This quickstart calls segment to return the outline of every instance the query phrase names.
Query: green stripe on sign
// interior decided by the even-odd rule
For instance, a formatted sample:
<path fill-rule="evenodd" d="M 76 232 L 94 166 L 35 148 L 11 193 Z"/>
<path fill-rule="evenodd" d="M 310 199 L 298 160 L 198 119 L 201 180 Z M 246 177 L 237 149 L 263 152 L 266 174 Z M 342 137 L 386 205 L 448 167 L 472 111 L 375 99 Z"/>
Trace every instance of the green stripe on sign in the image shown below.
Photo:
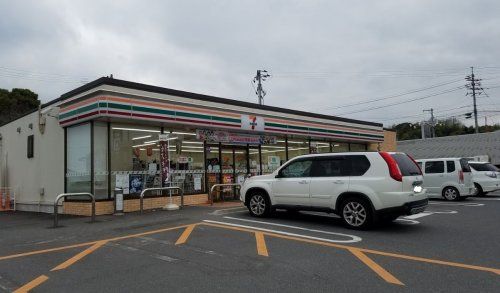
<path fill-rule="evenodd" d="M 108 108 L 111 108 L 125 110 L 132 110 L 132 106 L 128 105 L 119 104 L 113 103 L 108 103 Z"/>
<path fill-rule="evenodd" d="M 228 122 L 239 123 L 241 123 L 241 119 L 229 118 L 224 117 L 212 116 L 212 120 Z"/>
<path fill-rule="evenodd" d="M 77 115 L 80 113 L 88 111 L 94 109 L 98 108 L 98 103 L 95 103 L 75 109 L 66 113 L 60 114 L 59 115 L 59 119 L 64 119 L 68 117 Z"/>
<path fill-rule="evenodd" d="M 318 132 L 327 133 L 337 134 L 344 135 L 361 136 L 379 138 L 383 138 L 383 134 L 377 135 L 373 134 L 367 134 L 354 132 L 335 130 L 324 129 L 316 128 L 312 128 L 296 126 L 273 123 L 269 123 L 267 122 L 266 121 L 265 126 L 283 128 L 288 129 L 292 129 L 308 131 L 309 132 L 314 131 Z"/>
<path fill-rule="evenodd" d="M 132 110 L 137 111 L 146 112 L 151 113 L 168 115 L 173 116 L 175 115 L 175 112 L 170 110 L 166 110 L 154 108 L 150 108 L 139 106 L 134 106 L 133 105 Z"/>

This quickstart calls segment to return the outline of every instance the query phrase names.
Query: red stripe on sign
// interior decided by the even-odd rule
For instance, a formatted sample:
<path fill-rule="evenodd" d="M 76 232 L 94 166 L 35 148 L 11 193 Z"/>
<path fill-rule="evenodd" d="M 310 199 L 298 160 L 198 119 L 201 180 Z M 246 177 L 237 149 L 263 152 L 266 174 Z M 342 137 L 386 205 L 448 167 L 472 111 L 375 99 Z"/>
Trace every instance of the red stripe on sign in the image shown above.
<path fill-rule="evenodd" d="M 301 131 L 291 130 L 287 129 L 285 132 L 285 130 L 268 127 L 265 127 L 265 130 L 282 132 L 283 133 L 290 133 L 303 134 L 320 136 L 341 138 L 359 141 L 382 141 L 384 140 L 379 140 L 367 138 L 360 138 L 331 134 L 324 134 L 310 133 Z"/>

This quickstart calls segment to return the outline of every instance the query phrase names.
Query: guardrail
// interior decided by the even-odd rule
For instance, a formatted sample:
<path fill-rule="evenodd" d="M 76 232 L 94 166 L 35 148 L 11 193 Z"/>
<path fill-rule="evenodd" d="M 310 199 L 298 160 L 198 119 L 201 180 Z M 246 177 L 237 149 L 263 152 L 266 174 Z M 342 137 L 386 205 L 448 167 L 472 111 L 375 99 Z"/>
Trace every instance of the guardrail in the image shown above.
<path fill-rule="evenodd" d="M 170 187 L 152 188 L 147 188 L 142 191 L 140 195 L 140 213 L 143 213 L 143 200 L 144 196 L 147 191 L 164 190 L 179 190 L 179 191 L 181 198 L 181 203 L 180 207 L 182 208 L 184 204 L 184 198 L 183 189 L 180 187 L 176 186 L 172 186 Z"/>
<path fill-rule="evenodd" d="M 58 225 L 58 204 L 61 198 L 65 198 L 69 196 L 87 196 L 91 198 L 92 203 L 92 207 L 91 222 L 95 222 L 95 198 L 93 194 L 89 193 L 62 193 L 64 194 L 59 194 L 56 198 L 54 204 L 54 227 L 55 229 Z"/>
<path fill-rule="evenodd" d="M 210 198 L 210 204 L 213 205 L 213 194 L 216 188 L 219 187 L 233 187 L 233 186 L 238 188 L 241 189 L 242 185 L 238 183 L 229 183 L 225 184 L 215 184 L 211 187 L 209 196 Z M 223 200 L 223 197 L 222 198 Z"/>

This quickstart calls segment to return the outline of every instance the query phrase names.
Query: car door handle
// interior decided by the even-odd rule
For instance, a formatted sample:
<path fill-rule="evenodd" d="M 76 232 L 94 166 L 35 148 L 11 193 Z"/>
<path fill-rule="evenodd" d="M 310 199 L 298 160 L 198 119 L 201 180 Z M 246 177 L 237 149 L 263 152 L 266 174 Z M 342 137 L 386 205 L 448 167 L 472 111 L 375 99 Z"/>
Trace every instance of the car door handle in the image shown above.
<path fill-rule="evenodd" d="M 338 180 L 332 182 L 335 184 L 344 184 L 344 181 Z"/>
<path fill-rule="evenodd" d="M 300 184 L 306 184 L 309 182 L 306 180 L 302 180 L 297 182 Z"/>

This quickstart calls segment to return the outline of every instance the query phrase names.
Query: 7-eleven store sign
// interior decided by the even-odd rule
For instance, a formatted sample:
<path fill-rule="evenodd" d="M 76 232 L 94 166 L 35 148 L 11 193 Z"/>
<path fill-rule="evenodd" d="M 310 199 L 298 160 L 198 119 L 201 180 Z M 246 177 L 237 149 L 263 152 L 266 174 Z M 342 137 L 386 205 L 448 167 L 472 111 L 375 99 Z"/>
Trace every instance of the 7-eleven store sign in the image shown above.
<path fill-rule="evenodd" d="M 245 130 L 262 131 L 264 131 L 264 118 L 259 116 L 251 115 L 241 115 L 241 128 Z"/>

